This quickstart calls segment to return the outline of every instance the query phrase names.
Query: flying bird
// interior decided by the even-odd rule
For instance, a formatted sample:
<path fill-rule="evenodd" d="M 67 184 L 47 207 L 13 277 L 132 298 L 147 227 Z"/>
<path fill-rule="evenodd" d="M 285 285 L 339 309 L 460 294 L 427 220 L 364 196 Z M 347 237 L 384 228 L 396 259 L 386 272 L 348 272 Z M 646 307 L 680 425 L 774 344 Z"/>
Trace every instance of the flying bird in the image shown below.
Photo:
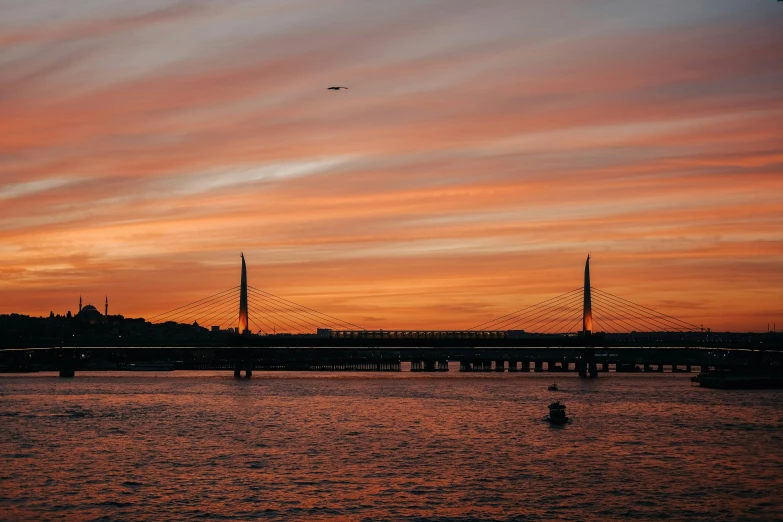
<path fill-rule="evenodd" d="M 335 90 L 337 91 L 341 89 L 348 89 L 348 87 L 340 86 L 332 86 L 327 88 L 329 89 L 327 90 Z"/>

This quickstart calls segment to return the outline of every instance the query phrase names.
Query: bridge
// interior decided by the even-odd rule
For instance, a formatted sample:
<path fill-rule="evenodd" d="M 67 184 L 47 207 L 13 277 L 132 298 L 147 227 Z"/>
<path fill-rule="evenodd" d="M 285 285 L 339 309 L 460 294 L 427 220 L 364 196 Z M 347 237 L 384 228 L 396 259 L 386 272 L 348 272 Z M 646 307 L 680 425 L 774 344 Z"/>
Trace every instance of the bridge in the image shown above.
<path fill-rule="evenodd" d="M 706 370 L 728 368 L 783 368 L 783 344 L 777 334 L 737 334 L 717 333 L 591 286 L 589 255 L 585 263 L 583 286 L 463 330 L 369 330 L 249 285 L 246 262 L 243 254 L 239 285 L 157 315 L 145 322 L 160 328 L 188 328 L 199 335 L 186 338 L 187 345 L 177 344 L 183 338 L 171 337 L 165 343 L 139 342 L 131 335 L 75 335 L 52 346 L 23 346 L 0 350 L 0 371 L 58 370 L 63 377 L 73 376 L 77 370 L 135 370 L 146 369 L 233 370 L 235 376 L 251 376 L 254 370 L 341 371 L 401 371 L 404 362 L 413 371 L 449 371 L 451 362 L 458 363 L 460 372 L 575 372 L 584 377 L 596 377 L 603 372 L 641 371 L 646 372 Z"/>

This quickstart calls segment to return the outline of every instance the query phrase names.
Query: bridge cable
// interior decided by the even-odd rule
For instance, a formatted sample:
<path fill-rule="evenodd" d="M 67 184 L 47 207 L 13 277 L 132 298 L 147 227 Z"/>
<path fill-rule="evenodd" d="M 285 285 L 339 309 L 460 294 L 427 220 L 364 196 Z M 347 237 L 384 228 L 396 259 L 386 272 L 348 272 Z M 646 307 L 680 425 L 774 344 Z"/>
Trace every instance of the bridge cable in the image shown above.
<path fill-rule="evenodd" d="M 341 329 L 345 327 L 338 323 L 334 323 L 314 314 L 307 312 L 303 312 L 299 309 L 294 308 L 287 304 L 282 305 L 278 302 L 273 300 L 262 294 L 258 293 L 252 293 L 253 297 L 273 310 L 276 310 L 279 314 L 283 314 L 291 320 L 302 326 L 308 325 L 313 328 L 316 329 L 326 326 L 333 329 Z"/>
<path fill-rule="evenodd" d="M 495 330 L 504 329 L 509 329 L 513 326 L 527 320 L 533 316 L 537 316 L 540 311 L 549 309 L 558 306 L 561 302 L 569 300 L 578 295 L 581 289 L 577 289 L 525 308 L 521 310 L 494 320 L 486 322 L 469 330 L 486 331 L 491 328 Z M 475 330 L 483 325 L 488 325 L 479 330 Z"/>
<path fill-rule="evenodd" d="M 235 289 L 240 288 L 237 286 L 217 293 L 213 295 L 187 304 L 182 306 L 154 316 L 146 320 L 150 322 L 158 317 L 163 316 L 175 311 L 195 304 L 215 297 Z"/>
<path fill-rule="evenodd" d="M 522 326 L 528 327 L 541 321 L 542 319 L 551 316 L 546 315 L 559 308 L 562 306 L 571 306 L 576 302 L 577 302 L 582 298 L 577 294 L 562 299 L 559 302 L 550 304 L 545 307 L 529 313 L 526 317 L 522 317 L 510 323 L 505 324 L 504 329 L 512 329 L 513 327 Z"/>
<path fill-rule="evenodd" d="M 274 310 L 268 308 L 258 301 L 256 297 L 248 294 L 248 300 L 252 302 L 254 306 L 263 311 L 267 313 L 267 319 L 274 324 L 276 324 L 275 320 L 270 316 L 273 315 L 277 316 L 279 321 L 286 325 L 286 330 L 295 330 L 299 333 L 304 333 L 297 327 L 290 323 L 277 312 Z M 289 318 L 293 322 L 300 326 L 304 326 L 294 320 Z"/>
<path fill-rule="evenodd" d="M 485 322 L 468 329 L 467 331 L 478 330 L 476 329 L 487 330 L 491 328 L 488 326 L 481 328 L 482 326 L 489 325 L 499 322 L 502 323 L 506 321 L 500 321 L 504 318 L 517 315 L 521 312 L 537 307 L 546 303 L 550 301 L 555 300 L 572 293 L 579 291 L 581 287 L 574 290 L 565 293 L 535 304 L 520 309 L 516 311 L 494 319 Z"/>
<path fill-rule="evenodd" d="M 288 317 L 293 316 L 317 330 L 318 328 L 327 327 L 339 330 L 345 326 L 335 322 L 316 315 L 309 312 L 303 312 L 299 309 L 293 308 L 286 304 L 286 307 L 277 309 L 280 313 L 284 313 Z M 280 306 L 278 302 L 273 301 L 264 295 L 260 294 L 253 294 L 255 298 L 275 309 L 276 306 Z M 301 322 L 295 321 L 303 326 Z"/>
<path fill-rule="evenodd" d="M 284 310 L 276 309 L 275 310 L 274 305 L 264 302 L 253 294 L 249 294 L 248 299 L 258 308 L 266 312 L 268 320 L 277 326 L 271 316 L 274 315 L 278 316 L 279 320 L 286 325 L 286 329 L 290 330 L 292 329 L 297 331 L 298 333 L 306 333 L 308 327 L 297 320 Z M 299 327 L 302 327 L 305 331 L 303 332 Z"/>
<path fill-rule="evenodd" d="M 179 311 L 159 317 L 153 321 L 158 322 L 179 321 L 183 317 L 189 318 L 195 316 L 193 315 L 203 313 L 203 311 L 215 306 L 226 302 L 226 299 L 230 299 L 237 294 L 235 289 L 233 294 L 228 294 L 221 297 L 211 297 L 198 304 L 185 305 L 188 307 Z"/>
<path fill-rule="evenodd" d="M 632 306 L 646 310 L 658 316 L 661 316 L 669 319 L 676 323 L 681 323 L 696 331 L 700 331 L 701 327 L 688 322 L 663 313 L 633 302 L 597 288 L 593 288 L 598 292 L 607 296 L 627 303 Z"/>
<path fill-rule="evenodd" d="M 623 308 L 622 305 L 618 305 L 601 296 L 596 295 L 596 302 L 599 306 L 608 308 L 610 312 L 624 314 L 628 322 L 635 323 L 637 327 L 641 325 L 641 328 L 634 328 L 634 329 L 643 331 L 651 327 L 651 331 L 671 331 L 674 327 L 667 323 L 654 318 L 643 316 L 639 316 L 635 310 L 627 307 Z"/>
<path fill-rule="evenodd" d="M 558 307 L 551 308 L 546 308 L 538 311 L 535 315 L 518 320 L 506 326 L 509 329 L 521 329 L 529 331 L 533 331 L 537 326 L 551 318 L 551 314 L 555 314 L 562 308 Z M 575 302 L 568 302 L 563 305 L 569 307 L 575 304 Z"/>
<path fill-rule="evenodd" d="M 486 331 L 491 328 L 496 330 L 501 328 L 505 329 L 509 329 L 509 325 L 514 325 L 528 318 L 532 315 L 536 315 L 541 309 L 548 309 L 557 305 L 562 301 L 571 299 L 581 289 L 577 289 L 527 307 L 512 313 L 501 317 L 491 321 L 488 321 L 468 330 L 475 330 L 482 326 L 485 326 L 478 331 Z"/>
<path fill-rule="evenodd" d="M 259 317 L 258 316 L 258 320 L 268 331 L 268 332 L 263 329 L 265 328 L 263 328 L 256 323 L 254 319 L 255 316 L 250 316 L 249 314 L 249 318 L 259 329 L 259 330 L 265 333 L 271 332 L 275 329 L 272 328 L 267 324 Z"/>
<path fill-rule="evenodd" d="M 233 311 L 229 311 L 227 314 L 222 317 L 222 320 L 219 325 L 219 328 L 223 328 L 225 325 L 230 324 L 234 321 L 238 321 L 238 316 L 237 312 Z M 239 333 L 238 330 L 238 323 L 237 326 L 237 333 Z M 249 320 L 249 315 L 248 318 Z"/>
<path fill-rule="evenodd" d="M 185 323 L 192 323 L 191 319 L 200 320 L 204 321 L 205 317 L 211 313 L 214 309 L 225 307 L 227 303 L 233 303 L 234 299 L 230 295 L 223 298 L 202 304 L 195 308 L 186 310 L 178 313 L 168 318 L 167 321 L 175 321 Z"/>
<path fill-rule="evenodd" d="M 581 296 L 577 296 L 576 299 L 562 305 L 560 311 L 554 311 L 550 317 L 550 320 L 540 326 L 540 333 L 545 333 L 554 326 L 555 326 L 561 321 L 563 317 L 571 315 L 573 313 L 575 305 L 579 305 L 581 300 Z M 575 309 L 579 311 L 579 306 Z"/>
<path fill-rule="evenodd" d="M 576 324 L 561 332 L 565 334 L 570 333 L 573 328 L 581 322 L 583 317 L 583 313 L 580 309 L 576 314 L 569 318 L 568 317 L 568 322 L 565 322 L 564 327 L 571 323 L 572 320 L 576 319 L 577 323 Z M 558 324 L 558 329 L 560 328 L 560 324 Z M 552 333 L 557 333 L 556 331 Z"/>
<path fill-rule="evenodd" d="M 648 325 L 640 329 L 644 330 L 651 324 L 654 331 L 662 331 L 666 332 L 675 331 L 684 331 L 681 325 L 672 324 L 670 321 L 662 320 L 656 317 L 651 317 L 647 315 L 642 315 L 635 309 L 607 299 L 599 294 L 596 294 L 596 301 L 600 306 L 608 308 L 614 313 L 621 312 L 627 318 L 630 316 L 629 322 L 636 322 L 638 326 L 640 324 Z"/>
<path fill-rule="evenodd" d="M 579 325 L 579 323 L 584 319 L 580 316 L 577 316 L 576 323 L 575 323 L 565 332 L 569 332 Z"/>
<path fill-rule="evenodd" d="M 595 310 L 596 314 L 603 319 L 610 321 L 616 325 L 621 324 L 622 328 L 619 330 L 624 332 L 624 328 L 628 328 L 628 331 L 654 331 L 660 327 L 656 324 L 651 329 L 649 325 L 641 322 L 633 316 L 629 317 L 627 312 L 622 310 L 618 310 L 605 303 L 602 299 L 596 297 L 595 302 L 596 305 Z M 603 314 L 605 308 L 608 314 Z"/>
<path fill-rule="evenodd" d="M 560 319 L 565 314 L 573 313 L 573 306 L 579 303 L 580 299 L 577 295 L 573 300 L 553 309 L 547 309 L 543 311 L 535 317 L 530 318 L 516 327 L 522 327 L 527 331 L 542 333 L 545 327 L 549 325 L 552 321 Z"/>
<path fill-rule="evenodd" d="M 648 323 L 642 322 L 637 318 L 630 314 L 625 310 L 618 310 L 605 302 L 600 298 L 596 296 L 595 303 L 597 305 L 595 309 L 598 316 L 617 325 L 622 325 L 620 332 L 625 331 L 624 328 L 628 328 L 627 332 L 634 331 L 661 331 L 661 325 L 653 323 L 652 329 Z M 603 313 L 605 308 L 607 312 L 606 316 Z M 667 331 L 664 327 L 662 331 Z"/>
<path fill-rule="evenodd" d="M 230 327 L 232 321 L 237 321 L 237 313 L 233 310 L 224 310 L 222 314 L 218 314 L 211 319 L 211 325 L 217 326 L 219 330 L 223 329 L 225 325 L 226 326 Z"/>
<path fill-rule="evenodd" d="M 592 319 L 594 324 L 594 325 L 598 327 L 598 329 L 593 328 L 593 332 L 597 332 L 599 331 L 606 332 L 606 329 L 602 326 L 600 325 L 598 320 L 596 318 L 594 314 Z M 611 332 L 610 332 L 608 333 L 613 333 Z"/>
<path fill-rule="evenodd" d="M 255 320 L 249 317 L 249 320 L 258 328 L 259 332 L 263 333 L 263 334 L 267 335 L 267 332 L 264 331 L 255 321 Z"/>
<path fill-rule="evenodd" d="M 334 320 L 339 324 L 340 323 L 348 325 L 357 328 L 361 330 L 366 330 L 365 328 L 329 315 L 291 301 L 275 295 L 253 287 L 248 287 L 256 291 L 269 296 L 276 299 L 283 301 L 314 313 L 328 317 Z"/>
<path fill-rule="evenodd" d="M 224 317 L 226 313 L 230 313 L 237 314 L 237 303 L 233 300 L 229 302 L 225 302 L 221 304 L 219 309 L 206 312 L 207 315 L 202 316 L 202 321 L 212 324 L 218 321 Z M 218 325 L 222 327 L 222 322 Z"/>
<path fill-rule="evenodd" d="M 597 292 L 613 302 L 618 301 L 627 306 L 642 310 L 636 313 L 645 314 L 645 317 L 655 318 L 660 321 L 669 323 L 674 327 L 682 329 L 690 329 L 699 330 L 700 328 L 687 322 L 662 313 L 649 308 L 629 301 L 599 289 L 595 289 Z"/>
<path fill-rule="evenodd" d="M 549 330 L 553 330 L 552 333 L 563 333 L 558 331 L 558 330 L 562 324 L 570 324 L 573 319 L 573 317 L 577 317 L 584 312 L 578 308 L 575 315 L 571 313 L 563 314 L 560 315 L 556 323 L 542 331 L 542 333 L 549 333 Z M 569 312 L 573 312 L 573 309 L 570 309 Z"/>
<path fill-rule="evenodd" d="M 289 312 L 316 329 L 325 326 L 322 318 L 309 313 L 303 313 L 295 309 L 289 308 L 281 309 L 287 312 Z M 273 307 L 278 304 L 270 300 L 261 294 L 253 294 L 259 299 Z M 332 326 L 329 321 L 326 326 Z M 320 323 L 312 322 L 314 321 L 319 321 Z M 340 325 L 341 328 L 344 328 Z"/>
<path fill-rule="evenodd" d="M 673 324 L 669 321 L 663 320 L 657 317 L 651 317 L 648 315 L 642 315 L 638 310 L 629 307 L 620 302 L 617 302 L 605 297 L 600 294 L 596 294 L 596 301 L 616 312 L 618 309 L 623 313 L 632 317 L 636 317 L 638 321 L 643 321 L 648 325 L 652 323 L 654 328 L 665 331 L 669 331 L 673 330 L 678 331 L 682 331 L 683 327 L 681 325 Z"/>
<path fill-rule="evenodd" d="M 606 321 L 606 324 L 611 324 L 615 330 L 613 333 L 621 333 L 628 332 L 632 330 L 638 330 L 632 323 L 630 327 L 624 322 L 620 322 L 610 316 L 605 316 L 599 313 L 599 314 L 593 316 L 594 320 L 599 316 L 601 321 Z"/>

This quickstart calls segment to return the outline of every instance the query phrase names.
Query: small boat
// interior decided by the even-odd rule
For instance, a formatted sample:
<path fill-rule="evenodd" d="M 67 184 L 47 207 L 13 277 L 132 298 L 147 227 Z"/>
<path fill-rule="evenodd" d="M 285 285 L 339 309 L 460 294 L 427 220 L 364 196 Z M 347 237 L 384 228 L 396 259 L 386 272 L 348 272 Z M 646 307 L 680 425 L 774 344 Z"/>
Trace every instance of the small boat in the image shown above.
<path fill-rule="evenodd" d="M 566 415 L 566 406 L 557 401 L 549 405 L 549 409 L 550 413 L 545 419 L 553 424 L 565 424 L 569 422 L 569 419 Z"/>
<path fill-rule="evenodd" d="M 548 387 L 548 390 L 551 391 L 558 391 L 558 387 L 556 383 L 554 383 Z"/>

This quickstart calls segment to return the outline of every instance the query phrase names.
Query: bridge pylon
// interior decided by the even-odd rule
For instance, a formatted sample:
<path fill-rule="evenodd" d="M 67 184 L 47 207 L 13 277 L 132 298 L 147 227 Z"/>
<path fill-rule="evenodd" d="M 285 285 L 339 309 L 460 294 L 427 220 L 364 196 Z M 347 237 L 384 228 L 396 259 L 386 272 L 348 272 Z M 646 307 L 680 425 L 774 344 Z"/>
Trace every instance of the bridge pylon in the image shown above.
<path fill-rule="evenodd" d="M 244 256 L 242 252 L 241 256 L 242 262 L 241 277 L 240 296 L 238 326 L 237 330 L 238 334 L 242 335 L 249 332 L 248 325 L 248 296 L 247 273 L 246 265 Z"/>
<path fill-rule="evenodd" d="M 588 336 L 592 334 L 593 329 L 592 302 L 590 278 L 590 269 L 589 265 L 590 259 L 590 254 L 588 254 L 585 266 L 584 279 L 583 304 L 583 328 L 582 332 L 584 336 Z"/>

